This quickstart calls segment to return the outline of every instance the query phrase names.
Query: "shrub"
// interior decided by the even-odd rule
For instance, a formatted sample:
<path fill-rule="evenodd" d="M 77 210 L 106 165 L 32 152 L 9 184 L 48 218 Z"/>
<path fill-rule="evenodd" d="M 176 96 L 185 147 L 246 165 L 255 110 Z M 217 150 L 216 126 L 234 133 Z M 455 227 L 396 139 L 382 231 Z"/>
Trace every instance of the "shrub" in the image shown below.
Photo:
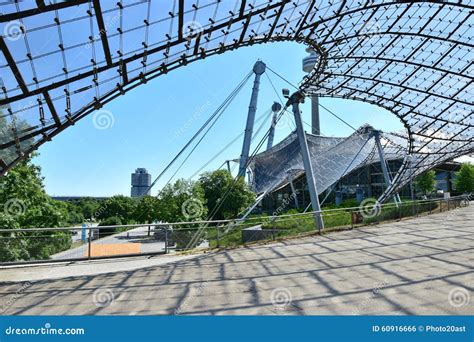
<path fill-rule="evenodd" d="M 107 218 L 100 222 L 98 226 L 100 227 L 105 226 L 117 226 L 122 225 L 122 221 L 120 217 L 114 216 Z M 121 231 L 120 227 L 112 227 L 108 228 L 101 228 L 99 231 L 99 237 L 103 237 L 112 235 Z"/>

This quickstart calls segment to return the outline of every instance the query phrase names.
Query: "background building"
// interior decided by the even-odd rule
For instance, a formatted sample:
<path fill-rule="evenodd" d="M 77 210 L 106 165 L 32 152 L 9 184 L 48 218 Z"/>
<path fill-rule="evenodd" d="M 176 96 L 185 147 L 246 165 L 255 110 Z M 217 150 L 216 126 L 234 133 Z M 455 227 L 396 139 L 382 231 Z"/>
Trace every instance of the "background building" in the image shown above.
<path fill-rule="evenodd" d="M 379 163 L 372 163 L 358 168 L 342 178 L 332 187 L 319 196 L 321 201 L 324 198 L 329 190 L 331 193 L 324 204 L 329 205 L 335 204 L 335 197 L 336 191 L 341 192 L 342 200 L 356 199 L 356 192 L 358 188 L 362 190 L 364 198 L 372 197 L 377 198 L 382 194 L 386 186 L 383 178 L 383 174 Z M 285 209 L 305 209 L 310 203 L 310 198 L 307 186 L 305 175 L 303 174 L 293 180 L 294 187 L 297 194 L 297 200 L 299 208 L 296 208 L 296 202 L 292 200 L 288 200 L 292 194 L 292 190 L 289 184 L 285 185 L 269 194 L 264 198 L 259 208 L 261 212 L 271 213 L 285 202 Z M 461 168 L 461 163 L 454 161 L 449 161 L 435 167 L 436 179 L 435 189 L 439 191 L 448 192 L 457 196 L 455 185 L 455 174 Z M 402 164 L 402 159 L 388 161 L 392 177 L 396 176 L 396 172 Z M 399 193 L 402 198 L 411 199 L 411 194 L 410 185 L 408 184 L 401 189 Z M 420 198 L 422 194 L 415 191 L 416 200 Z"/>
<path fill-rule="evenodd" d="M 131 197 L 138 197 L 146 195 L 150 195 L 151 176 L 145 168 L 137 168 L 134 173 L 131 174 Z"/>

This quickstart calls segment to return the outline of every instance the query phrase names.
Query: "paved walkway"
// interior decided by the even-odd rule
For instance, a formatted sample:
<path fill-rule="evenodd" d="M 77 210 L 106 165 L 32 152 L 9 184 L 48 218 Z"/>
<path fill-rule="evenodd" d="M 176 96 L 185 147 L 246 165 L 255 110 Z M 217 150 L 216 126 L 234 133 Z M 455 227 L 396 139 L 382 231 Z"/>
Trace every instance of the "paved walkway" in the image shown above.
<path fill-rule="evenodd" d="M 45 267 L 0 271 L 0 280 L 20 279 L 24 281 L 0 283 L 0 312 L 7 314 L 52 315 L 77 314 L 201 314 L 212 315 L 235 314 L 283 314 L 298 315 L 317 314 L 433 314 L 474 315 L 474 211 L 472 206 L 426 217 L 319 236 L 294 239 L 279 243 L 242 248 L 199 256 L 176 262 L 102 274 L 87 274 L 87 268 L 79 275 L 55 279 L 38 280 Z M 71 266 L 56 266 L 53 276 L 57 277 Z M 97 268 L 97 263 L 88 268 Z"/>

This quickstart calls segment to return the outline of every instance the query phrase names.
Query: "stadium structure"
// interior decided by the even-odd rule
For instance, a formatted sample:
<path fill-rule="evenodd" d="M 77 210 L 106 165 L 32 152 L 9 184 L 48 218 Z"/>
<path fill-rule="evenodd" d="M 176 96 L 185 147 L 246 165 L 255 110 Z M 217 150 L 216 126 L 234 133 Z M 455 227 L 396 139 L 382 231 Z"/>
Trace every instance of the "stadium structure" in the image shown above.
<path fill-rule="evenodd" d="M 248 169 L 253 173 L 252 184 L 262 194 L 272 191 L 303 170 L 306 174 L 313 210 L 319 211 L 318 195 L 355 168 L 380 159 L 387 187 L 379 197 L 380 202 L 395 198 L 398 192 L 416 176 L 438 165 L 474 151 L 473 132 L 473 8 L 473 1 L 356 1 L 350 0 L 212 1 L 128 1 L 70 0 L 51 3 L 11 1 L 0 5 L 0 30 L 3 34 L 0 40 L 0 68 L 3 81 L 0 93 L 1 118 L 0 171 L 2 175 L 32 152 L 74 124 L 130 90 L 198 60 L 254 44 L 291 41 L 306 45 L 311 52 L 314 65 L 293 94 L 286 93 L 287 102 L 275 118 L 279 120 L 282 111 L 293 110 L 297 132 L 256 158 L 249 156 L 245 141 L 240 160 L 239 176 Z M 396 115 L 404 123 L 405 131 L 397 136 L 365 125 L 343 140 L 306 135 L 302 127 L 299 105 L 306 96 L 315 99 L 330 97 L 358 100 L 377 105 Z M 284 150 L 289 155 L 272 170 L 262 166 L 274 162 L 273 156 Z M 384 159 L 390 160 L 392 155 L 402 162 L 392 176 Z M 254 66 L 255 84 L 265 68 Z M 247 129 L 252 127 L 252 96 Z M 89 26 L 88 33 L 77 28 Z"/>

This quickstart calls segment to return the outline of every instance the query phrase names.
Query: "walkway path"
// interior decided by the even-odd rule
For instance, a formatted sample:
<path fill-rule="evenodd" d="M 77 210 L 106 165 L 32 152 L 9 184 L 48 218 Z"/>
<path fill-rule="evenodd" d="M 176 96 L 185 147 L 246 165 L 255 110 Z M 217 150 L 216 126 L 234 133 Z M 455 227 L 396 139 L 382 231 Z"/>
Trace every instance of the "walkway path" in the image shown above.
<path fill-rule="evenodd" d="M 186 260 L 150 266 L 150 262 L 166 256 L 142 259 L 143 264 L 135 260 L 134 269 L 97 274 L 98 263 L 84 266 L 81 272 L 69 277 L 72 266 L 44 266 L 22 269 L 0 271 L 0 303 L 0 310 L 7 314 L 49 315 L 76 314 L 202 314 L 211 315 L 234 314 L 289 314 L 293 315 L 312 314 L 459 314 L 474 315 L 474 213 L 473 206 L 425 217 L 320 236 L 314 236 L 196 256 Z M 49 272 L 48 280 L 40 275 Z M 5 282 L 16 279 L 22 282 Z M 121 263 L 108 261 L 109 265 Z M 146 267 L 136 268 L 138 264 Z"/>

